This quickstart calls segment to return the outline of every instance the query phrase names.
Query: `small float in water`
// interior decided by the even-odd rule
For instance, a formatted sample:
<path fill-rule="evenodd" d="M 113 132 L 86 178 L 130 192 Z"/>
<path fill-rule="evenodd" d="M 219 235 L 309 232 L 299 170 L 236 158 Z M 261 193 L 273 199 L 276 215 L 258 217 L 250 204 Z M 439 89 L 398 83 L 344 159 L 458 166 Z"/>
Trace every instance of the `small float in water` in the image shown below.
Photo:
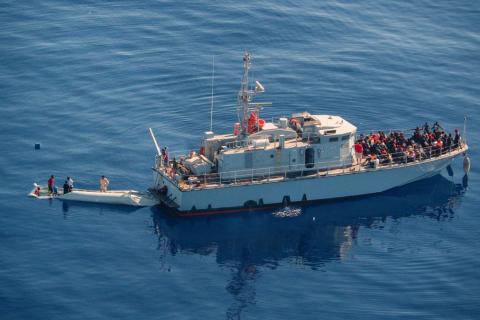
<path fill-rule="evenodd" d="M 103 192 L 96 190 L 74 189 L 70 192 L 64 194 L 62 190 L 58 190 L 57 194 L 49 194 L 47 186 L 41 186 L 34 182 L 34 187 L 28 196 L 40 199 L 53 199 L 53 198 L 62 200 L 75 201 L 109 204 L 139 206 L 152 206 L 157 204 L 158 202 L 152 194 L 148 193 L 143 193 L 133 190 L 114 190 Z"/>

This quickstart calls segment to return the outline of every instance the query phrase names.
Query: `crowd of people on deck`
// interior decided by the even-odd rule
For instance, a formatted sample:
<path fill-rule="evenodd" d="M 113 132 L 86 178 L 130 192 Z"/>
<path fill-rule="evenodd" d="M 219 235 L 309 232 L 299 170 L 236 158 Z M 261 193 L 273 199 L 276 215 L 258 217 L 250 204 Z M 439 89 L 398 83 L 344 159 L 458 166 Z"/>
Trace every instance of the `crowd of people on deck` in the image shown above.
<path fill-rule="evenodd" d="M 443 153 L 456 148 L 460 145 L 461 137 L 458 129 L 455 129 L 454 135 L 447 133 L 436 121 L 431 128 L 427 122 L 421 127 L 415 128 L 412 136 L 406 137 L 403 132 L 393 131 L 387 134 L 382 131 L 375 132 L 368 135 L 360 135 L 354 146 L 355 155 L 357 164 L 363 164 L 365 160 L 368 165 L 374 168 L 381 164 L 402 163 L 426 159 L 440 155 Z"/>

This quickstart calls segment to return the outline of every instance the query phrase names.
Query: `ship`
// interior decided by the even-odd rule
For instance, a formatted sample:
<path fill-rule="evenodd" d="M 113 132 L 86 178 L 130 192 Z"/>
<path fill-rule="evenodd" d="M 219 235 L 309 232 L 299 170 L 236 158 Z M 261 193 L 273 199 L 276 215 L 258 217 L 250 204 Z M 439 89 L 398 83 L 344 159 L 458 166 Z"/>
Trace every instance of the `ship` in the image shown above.
<path fill-rule="evenodd" d="M 266 90 L 263 84 L 250 78 L 253 57 L 246 51 L 243 57 L 243 74 L 237 100 L 238 122 L 234 123 L 230 133 L 217 134 L 210 130 L 203 133 L 199 149 L 186 152 L 171 152 L 165 148 L 161 148 L 152 129 L 149 129 L 156 151 L 153 173 L 154 182 L 151 191 L 168 211 L 178 215 L 189 216 L 243 211 L 351 197 L 356 197 L 379 193 L 437 175 L 444 169 L 451 171 L 450 165 L 455 158 L 466 154 L 468 147 L 465 137 L 456 130 L 455 138 L 445 132 L 437 122 L 431 127 L 427 124 L 416 128 L 400 131 L 371 131 L 367 134 L 360 134 L 355 125 L 338 115 L 312 114 L 308 112 L 294 113 L 289 117 L 281 117 L 269 122 L 261 118 L 260 112 L 271 103 L 255 101 L 257 96 Z M 359 153 L 358 144 L 362 146 Z"/>

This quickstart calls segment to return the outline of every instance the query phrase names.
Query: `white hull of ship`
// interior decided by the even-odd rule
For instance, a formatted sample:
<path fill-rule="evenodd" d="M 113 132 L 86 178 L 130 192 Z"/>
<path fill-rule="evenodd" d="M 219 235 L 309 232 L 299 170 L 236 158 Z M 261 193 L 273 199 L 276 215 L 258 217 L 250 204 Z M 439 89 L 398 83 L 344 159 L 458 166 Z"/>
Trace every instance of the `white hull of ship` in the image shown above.
<path fill-rule="evenodd" d="M 378 193 L 436 175 L 449 165 L 455 157 L 462 153 L 458 151 L 449 155 L 445 155 L 420 162 L 414 162 L 403 165 L 383 166 L 377 169 L 363 169 L 359 171 L 348 171 L 336 174 L 317 175 L 292 179 L 282 179 L 278 181 L 269 181 L 247 184 L 227 184 L 203 188 L 194 188 L 190 190 L 182 190 L 173 182 L 157 171 L 154 172 L 157 190 L 166 185 L 168 189 L 167 199 L 170 206 L 175 206 L 177 211 L 183 212 L 203 210 L 216 210 L 230 208 L 239 208 L 251 205 L 273 205 L 287 202 L 299 202 L 351 197 Z"/>

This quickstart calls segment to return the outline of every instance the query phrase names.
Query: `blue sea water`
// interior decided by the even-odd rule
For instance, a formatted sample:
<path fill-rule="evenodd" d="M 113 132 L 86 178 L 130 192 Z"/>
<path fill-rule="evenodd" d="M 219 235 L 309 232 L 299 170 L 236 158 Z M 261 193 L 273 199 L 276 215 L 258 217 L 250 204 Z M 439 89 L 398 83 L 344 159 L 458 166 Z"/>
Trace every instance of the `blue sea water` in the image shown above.
<path fill-rule="evenodd" d="M 480 319 L 479 143 L 480 97 L 480 2 L 468 0 L 450 1 L 232 1 L 2 1 L 0 5 L 0 319 Z M 146 189 L 150 186 L 154 149 L 146 128 L 153 127 L 161 144 L 174 149 L 197 148 L 201 134 L 209 128 L 212 56 L 215 60 L 214 131 L 230 131 L 236 119 L 235 98 L 240 82 L 243 50 L 249 49 L 254 59 L 254 76 L 266 86 L 265 100 L 274 102 L 262 113 L 266 119 L 301 111 L 341 115 L 362 129 L 411 128 L 426 121 L 440 121 L 447 129 L 462 128 L 464 116 L 468 117 L 467 130 L 472 166 L 468 187 L 463 187 L 461 158 L 454 165 L 455 176 L 441 175 L 378 195 L 307 206 L 220 216 L 187 219 L 172 218 L 157 208 L 132 208 L 34 200 L 26 197 L 34 181 L 45 183 L 51 173 L 60 180 L 72 175 L 79 187 L 96 187 L 99 175 L 108 175 L 112 188 Z M 34 143 L 41 143 L 41 150 L 34 150 Z"/>

